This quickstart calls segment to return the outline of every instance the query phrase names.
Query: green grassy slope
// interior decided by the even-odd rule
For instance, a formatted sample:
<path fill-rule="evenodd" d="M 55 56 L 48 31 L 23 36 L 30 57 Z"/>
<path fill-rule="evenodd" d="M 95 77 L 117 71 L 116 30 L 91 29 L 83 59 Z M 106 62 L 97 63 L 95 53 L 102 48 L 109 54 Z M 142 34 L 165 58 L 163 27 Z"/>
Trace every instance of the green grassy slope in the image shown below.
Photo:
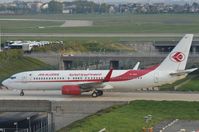
<path fill-rule="evenodd" d="M 113 41 L 115 40 L 105 40 L 97 41 L 99 40 L 94 40 L 90 39 L 92 40 L 75 40 L 65 41 L 64 44 L 51 44 L 43 47 L 39 47 L 32 49 L 35 51 L 43 51 L 41 52 L 50 51 L 56 51 L 56 52 L 61 50 L 63 52 L 61 53 L 72 54 L 78 53 L 97 52 L 103 53 L 106 52 L 128 52 L 130 53 L 135 51 L 135 49 L 133 47 L 126 44 L 122 44 L 115 42 Z"/>
<path fill-rule="evenodd" d="M 182 91 L 199 91 L 199 75 L 193 78 L 185 84 L 178 88 L 177 90 Z"/>
<path fill-rule="evenodd" d="M 134 101 L 130 103 L 130 104 L 122 106 L 117 106 L 107 109 L 102 112 L 100 112 L 87 118 L 76 122 L 67 127 L 60 130 L 59 132 L 67 132 L 65 131 L 74 132 L 94 132 L 98 131 L 103 128 L 107 128 L 107 132 L 140 132 L 142 128 L 146 125 L 144 121 L 144 116 L 151 114 L 152 116 L 152 121 L 146 126 L 153 126 L 161 121 L 166 120 L 173 119 L 198 120 L 199 118 L 199 103 L 197 102 L 182 102 L 176 101 L 172 102 L 166 101 Z"/>
<path fill-rule="evenodd" d="M 52 69 L 53 67 L 46 64 L 38 60 L 28 57 L 23 57 L 19 51 L 10 51 L 8 52 L 0 53 L 0 83 L 6 78 L 13 74 L 24 71 L 32 70 L 47 69 Z"/>

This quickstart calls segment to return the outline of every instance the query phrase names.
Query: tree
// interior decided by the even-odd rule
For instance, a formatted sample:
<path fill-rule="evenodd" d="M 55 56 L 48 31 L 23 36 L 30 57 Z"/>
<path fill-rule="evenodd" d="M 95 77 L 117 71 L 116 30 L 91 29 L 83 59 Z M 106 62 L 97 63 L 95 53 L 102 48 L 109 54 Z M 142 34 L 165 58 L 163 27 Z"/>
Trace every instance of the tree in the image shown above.
<path fill-rule="evenodd" d="M 100 13 L 105 13 L 109 12 L 109 10 L 110 6 L 107 4 L 106 3 L 102 3 L 100 6 Z"/>
<path fill-rule="evenodd" d="M 51 13 L 57 14 L 62 13 L 63 9 L 63 6 L 61 2 L 55 1 L 53 0 L 49 2 L 48 5 L 48 12 Z"/>

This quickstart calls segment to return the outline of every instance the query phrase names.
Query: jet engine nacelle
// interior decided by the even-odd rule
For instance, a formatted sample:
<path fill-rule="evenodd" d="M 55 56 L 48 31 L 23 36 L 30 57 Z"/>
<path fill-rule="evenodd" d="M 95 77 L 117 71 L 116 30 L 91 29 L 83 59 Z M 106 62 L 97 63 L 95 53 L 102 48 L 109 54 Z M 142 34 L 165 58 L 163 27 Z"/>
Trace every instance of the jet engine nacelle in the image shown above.
<path fill-rule="evenodd" d="M 76 85 L 66 85 L 62 87 L 62 94 L 65 95 L 80 95 L 81 93 L 80 86 Z"/>

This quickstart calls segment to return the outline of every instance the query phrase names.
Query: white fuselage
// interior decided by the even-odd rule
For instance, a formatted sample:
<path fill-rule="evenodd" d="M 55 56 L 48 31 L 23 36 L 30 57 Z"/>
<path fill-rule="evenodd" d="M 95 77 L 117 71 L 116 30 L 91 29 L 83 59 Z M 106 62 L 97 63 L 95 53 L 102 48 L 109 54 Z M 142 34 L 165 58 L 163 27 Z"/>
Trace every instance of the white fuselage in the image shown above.
<path fill-rule="evenodd" d="M 10 89 L 22 89 L 27 90 L 25 89 L 34 90 L 56 90 L 60 89 L 65 85 L 77 85 L 81 84 L 97 82 L 104 79 L 107 74 L 110 70 L 67 70 L 63 71 L 59 70 L 52 71 L 54 70 L 50 71 L 32 71 L 19 73 L 12 76 L 8 79 L 2 82 L 2 84 Z M 114 88 L 128 88 L 133 89 L 146 88 L 158 86 L 169 83 L 173 83 L 177 80 L 184 78 L 186 76 L 175 76 L 173 77 L 169 75 L 170 71 L 161 71 L 153 70 L 146 74 L 141 76 L 137 76 L 137 75 L 141 70 L 134 70 L 137 71 L 135 75 L 124 76 L 120 76 L 122 77 L 115 81 L 113 81 L 105 82 L 106 85 L 110 85 Z M 114 70 L 111 76 L 111 78 L 117 77 L 124 74 L 128 72 L 130 70 Z M 130 76 L 131 78 L 128 77 Z"/>

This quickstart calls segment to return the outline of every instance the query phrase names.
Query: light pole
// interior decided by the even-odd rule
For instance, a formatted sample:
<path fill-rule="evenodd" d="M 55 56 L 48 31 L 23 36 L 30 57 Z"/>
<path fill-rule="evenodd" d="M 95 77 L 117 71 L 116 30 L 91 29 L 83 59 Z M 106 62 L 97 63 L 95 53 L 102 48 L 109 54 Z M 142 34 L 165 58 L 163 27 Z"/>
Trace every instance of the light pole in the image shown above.
<path fill-rule="evenodd" d="M 29 132 L 31 132 L 31 118 L 29 117 L 27 117 L 28 122 L 29 126 Z"/>
<path fill-rule="evenodd" d="M 14 122 L 14 124 L 16 127 L 16 132 L 18 132 L 18 122 Z"/>
<path fill-rule="evenodd" d="M 151 122 L 152 119 L 152 115 L 146 115 L 148 116 L 144 116 L 144 118 L 146 125 L 147 126 L 150 120 Z"/>

